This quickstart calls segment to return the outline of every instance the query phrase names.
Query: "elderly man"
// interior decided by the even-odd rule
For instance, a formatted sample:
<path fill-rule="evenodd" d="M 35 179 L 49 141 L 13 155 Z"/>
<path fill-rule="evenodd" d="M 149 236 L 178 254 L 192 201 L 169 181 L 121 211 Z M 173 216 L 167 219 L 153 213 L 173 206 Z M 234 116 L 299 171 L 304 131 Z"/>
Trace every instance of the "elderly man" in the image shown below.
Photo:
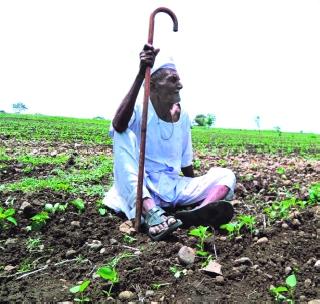
<path fill-rule="evenodd" d="M 154 240 L 160 240 L 183 224 L 185 227 L 203 225 L 209 225 L 216 227 L 231 220 L 233 213 L 232 204 L 222 199 L 228 199 L 232 197 L 235 184 L 235 176 L 229 169 L 219 168 L 211 168 L 206 175 L 194 177 L 192 162 L 193 153 L 192 149 L 190 120 L 187 114 L 180 106 L 180 91 L 183 87 L 174 63 L 170 60 L 163 62 L 154 61 L 160 49 L 155 49 L 150 45 L 145 45 L 140 55 L 140 68 L 133 85 L 119 107 L 112 122 L 111 134 L 114 142 L 114 184 L 105 197 L 104 203 L 116 211 L 123 211 L 129 219 L 135 218 L 135 205 L 138 174 L 138 165 L 142 109 L 142 103 L 136 103 L 137 96 L 144 80 L 145 71 L 147 66 L 154 67 L 151 71 L 150 94 L 148 113 L 144 179 L 143 190 L 143 210 L 144 224 L 150 237 Z M 178 212 L 174 216 L 168 216 L 162 208 L 191 205 L 197 204 L 195 208 Z"/>

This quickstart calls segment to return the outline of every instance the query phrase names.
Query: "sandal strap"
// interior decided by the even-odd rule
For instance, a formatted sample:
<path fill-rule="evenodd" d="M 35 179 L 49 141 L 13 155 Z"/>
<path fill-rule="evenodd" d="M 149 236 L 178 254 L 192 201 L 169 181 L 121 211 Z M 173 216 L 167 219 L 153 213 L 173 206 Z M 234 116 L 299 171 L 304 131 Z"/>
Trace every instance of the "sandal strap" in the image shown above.
<path fill-rule="evenodd" d="M 149 227 L 158 225 L 164 223 L 164 222 L 167 221 L 160 216 L 166 213 L 161 207 L 155 206 L 147 212 L 145 219 L 145 222 Z"/>

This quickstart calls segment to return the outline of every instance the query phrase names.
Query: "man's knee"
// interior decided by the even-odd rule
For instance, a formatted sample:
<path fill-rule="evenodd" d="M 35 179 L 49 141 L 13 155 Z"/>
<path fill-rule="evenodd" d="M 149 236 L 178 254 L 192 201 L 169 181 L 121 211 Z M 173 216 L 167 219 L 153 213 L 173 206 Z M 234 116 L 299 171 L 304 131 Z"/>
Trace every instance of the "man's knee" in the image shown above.
<path fill-rule="evenodd" d="M 217 181 L 218 184 L 222 185 L 226 185 L 229 189 L 233 191 L 235 189 L 236 181 L 236 177 L 232 170 L 231 170 L 227 168 L 216 167 L 214 168 L 210 168 L 210 171 L 209 169 L 208 174 L 211 174 L 213 179 Z"/>

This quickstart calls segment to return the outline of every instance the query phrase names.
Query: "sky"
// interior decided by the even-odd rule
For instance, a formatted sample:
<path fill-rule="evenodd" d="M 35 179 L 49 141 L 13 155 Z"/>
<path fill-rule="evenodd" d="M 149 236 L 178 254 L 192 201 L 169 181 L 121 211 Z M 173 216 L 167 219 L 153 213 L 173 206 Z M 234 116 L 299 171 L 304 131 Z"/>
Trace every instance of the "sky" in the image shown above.
<path fill-rule="evenodd" d="M 192 119 L 195 115 L 213 113 L 216 117 L 216 127 L 250 129 L 258 128 L 255 119 L 259 115 L 261 129 L 273 129 L 278 126 L 283 131 L 320 133 L 320 32 L 320 0 L 200 0 L 196 1 L 174 0 L 167 1 L 149 0 L 0 0 L 0 111 L 13 112 L 12 103 L 23 102 L 28 108 L 27 113 L 89 118 L 100 116 L 111 119 L 118 106 L 128 91 L 138 71 L 139 63 L 139 53 L 148 39 L 149 15 L 160 6 L 168 7 L 176 14 L 179 24 L 179 32 L 172 32 L 172 20 L 167 14 L 159 13 L 155 18 L 154 46 L 160 49 L 160 53 L 174 58 L 183 85 L 181 106 L 187 110 Z"/>

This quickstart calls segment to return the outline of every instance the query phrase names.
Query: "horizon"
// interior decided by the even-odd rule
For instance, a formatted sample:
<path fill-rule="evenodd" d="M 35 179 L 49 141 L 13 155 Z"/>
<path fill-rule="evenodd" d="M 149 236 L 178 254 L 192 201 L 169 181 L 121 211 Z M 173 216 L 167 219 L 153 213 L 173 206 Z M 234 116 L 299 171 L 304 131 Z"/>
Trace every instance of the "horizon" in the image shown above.
<path fill-rule="evenodd" d="M 67 119 L 84 120 L 88 120 L 103 121 L 110 122 L 113 120 L 101 116 L 91 117 L 83 117 L 67 116 L 55 115 L 36 113 L 26 113 L 2 112 L 0 109 L 0 117 L 3 113 L 5 115 L 10 114 L 8 115 L 27 116 L 55 118 Z M 279 131 L 275 128 L 271 129 L 251 128 L 253 129 L 239 128 L 232 128 L 216 127 L 214 123 L 211 127 L 204 126 L 200 126 L 192 123 L 192 127 L 196 127 L 206 129 L 228 130 L 241 131 L 245 131 L 266 132 L 273 132 L 286 133 L 312 135 L 320 135 L 320 133 L 312 132 L 306 132 L 302 130 L 298 132 L 281 130 L 281 127 Z M 192 122 L 194 122 L 194 119 L 192 119 Z"/>

